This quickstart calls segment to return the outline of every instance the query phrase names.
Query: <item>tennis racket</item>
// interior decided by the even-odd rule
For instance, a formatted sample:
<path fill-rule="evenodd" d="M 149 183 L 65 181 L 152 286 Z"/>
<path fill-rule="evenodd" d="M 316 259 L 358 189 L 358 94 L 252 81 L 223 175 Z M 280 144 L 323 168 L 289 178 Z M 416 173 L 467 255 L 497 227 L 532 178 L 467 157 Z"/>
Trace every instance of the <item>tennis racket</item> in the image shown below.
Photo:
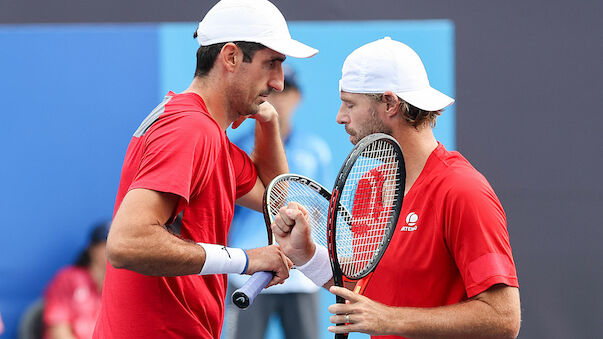
<path fill-rule="evenodd" d="M 329 208 L 328 225 L 328 246 L 335 285 L 344 287 L 344 277 L 350 280 L 359 280 L 354 291 L 358 293 L 363 292 L 366 283 L 387 248 L 395 229 L 402 204 L 405 186 L 406 171 L 401 148 L 394 138 L 386 134 L 376 133 L 365 137 L 354 147 L 346 159 L 336 179 Z M 347 338 L 347 334 L 335 334 L 336 339 Z M 345 303 L 344 298 L 337 296 L 337 303 Z"/>
<path fill-rule="evenodd" d="M 314 241 L 318 244 L 327 247 L 327 237 L 326 232 L 327 216 L 331 194 L 328 190 L 314 180 L 298 174 L 283 174 L 274 178 L 269 184 L 264 194 L 263 203 L 263 212 L 269 238 L 269 244 L 272 244 L 273 238 L 270 226 L 281 207 L 286 206 L 291 202 L 296 202 L 305 207 L 308 213 L 308 220 L 311 227 L 311 234 Z M 272 278 L 273 274 L 272 272 L 263 271 L 254 273 L 246 283 L 232 294 L 232 298 L 233 304 L 243 309 L 252 304 L 255 298 L 268 284 Z"/>

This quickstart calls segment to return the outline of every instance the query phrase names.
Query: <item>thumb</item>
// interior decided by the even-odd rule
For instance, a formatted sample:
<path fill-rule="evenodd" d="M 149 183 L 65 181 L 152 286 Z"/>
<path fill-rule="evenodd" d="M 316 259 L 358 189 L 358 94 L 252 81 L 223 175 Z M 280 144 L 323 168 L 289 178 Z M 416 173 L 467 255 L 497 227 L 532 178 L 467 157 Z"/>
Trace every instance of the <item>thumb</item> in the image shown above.
<path fill-rule="evenodd" d="M 234 129 L 238 128 L 247 118 L 247 116 L 244 116 L 240 117 L 233 122 L 231 127 Z"/>

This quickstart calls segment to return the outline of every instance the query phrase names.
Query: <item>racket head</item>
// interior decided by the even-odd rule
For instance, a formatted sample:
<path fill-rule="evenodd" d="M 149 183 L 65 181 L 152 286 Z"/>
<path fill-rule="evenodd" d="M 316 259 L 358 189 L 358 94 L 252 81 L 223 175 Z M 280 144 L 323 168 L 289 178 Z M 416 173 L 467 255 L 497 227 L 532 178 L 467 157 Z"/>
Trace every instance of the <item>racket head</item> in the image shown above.
<path fill-rule="evenodd" d="M 323 186 L 311 179 L 301 175 L 295 174 L 283 174 L 274 178 L 266 188 L 263 198 L 263 213 L 268 236 L 268 244 L 274 243 L 273 234 L 270 227 L 281 207 L 288 205 L 289 202 L 296 202 L 304 206 L 308 212 L 308 218 L 310 223 L 312 236 L 315 242 L 325 246 L 327 242 L 326 237 L 326 224 L 329 202 L 332 194 Z M 240 308 L 244 309 L 251 305 L 257 296 L 268 284 L 272 280 L 273 272 L 255 272 L 250 279 L 240 288 L 235 291 L 231 297 L 233 304 Z"/>
<path fill-rule="evenodd" d="M 394 138 L 382 133 L 375 133 L 365 137 L 356 144 L 346 159 L 336 179 L 329 208 L 328 229 L 328 241 L 330 257 L 336 285 L 343 286 L 343 276 L 351 280 L 361 279 L 373 271 L 389 244 L 397 223 L 403 200 L 406 172 L 401 148 Z"/>
<path fill-rule="evenodd" d="M 278 213 L 280 208 L 286 206 L 291 202 L 295 202 L 301 205 L 307 210 L 309 223 L 313 240 L 318 244 L 327 247 L 327 226 L 328 210 L 331 197 L 331 192 L 319 183 L 314 180 L 299 174 L 289 173 L 277 176 L 271 181 L 266 190 L 264 197 L 264 217 L 267 225 L 271 224 Z"/>

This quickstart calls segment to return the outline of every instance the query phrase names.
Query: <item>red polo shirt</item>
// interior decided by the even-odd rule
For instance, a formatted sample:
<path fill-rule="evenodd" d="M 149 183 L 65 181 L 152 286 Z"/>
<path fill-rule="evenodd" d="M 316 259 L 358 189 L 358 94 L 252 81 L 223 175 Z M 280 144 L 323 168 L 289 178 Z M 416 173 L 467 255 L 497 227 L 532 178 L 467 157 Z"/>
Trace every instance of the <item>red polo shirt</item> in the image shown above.
<path fill-rule="evenodd" d="M 518 287 L 518 280 L 510 246 L 505 214 L 497 197 L 486 179 L 457 152 L 449 152 L 440 143 L 429 157 L 422 172 L 405 197 L 398 224 L 393 237 L 365 290 L 364 295 L 374 300 L 391 306 L 432 307 L 454 304 L 481 293 L 497 283 Z"/>
<path fill-rule="evenodd" d="M 166 98 L 143 122 L 132 138 L 125 157 L 120 185 L 116 201 L 115 212 L 128 191 L 135 188 L 142 188 L 172 193 L 182 197 L 177 212 L 182 213 L 180 236 L 191 241 L 225 245 L 233 213 L 235 200 L 250 191 L 256 181 L 257 173 L 251 159 L 244 152 L 229 141 L 225 133 L 209 113 L 201 97 L 194 93 L 176 94 L 170 92 Z M 108 264 L 102 295 L 102 306 L 94 338 L 219 338 L 223 320 L 227 276 L 223 275 L 164 277 L 145 276 L 125 269 L 115 269 Z"/>

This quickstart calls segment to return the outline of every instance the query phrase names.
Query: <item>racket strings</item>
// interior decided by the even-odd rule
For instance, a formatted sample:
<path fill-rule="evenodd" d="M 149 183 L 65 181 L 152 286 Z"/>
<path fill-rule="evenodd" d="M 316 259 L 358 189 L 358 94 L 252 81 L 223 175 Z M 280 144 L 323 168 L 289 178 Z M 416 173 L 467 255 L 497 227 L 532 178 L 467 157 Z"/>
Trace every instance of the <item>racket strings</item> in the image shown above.
<path fill-rule="evenodd" d="M 337 253 L 342 271 L 348 278 L 360 278 L 372 268 L 374 260 L 379 257 L 390 228 L 396 227 L 390 223 L 393 211 L 393 207 L 398 199 L 400 180 L 398 153 L 394 149 L 392 145 L 384 141 L 379 141 L 370 145 L 359 155 L 348 176 L 346 183 L 341 192 L 340 205 L 338 206 L 336 228 Z"/>
<path fill-rule="evenodd" d="M 327 220 L 329 201 L 323 197 L 317 192 L 305 184 L 286 179 L 274 183 L 268 195 L 267 203 L 271 221 L 273 221 L 275 216 L 278 214 L 281 207 L 286 206 L 291 202 L 295 202 L 300 204 L 306 209 L 313 239 L 318 244 L 327 247 Z"/>

